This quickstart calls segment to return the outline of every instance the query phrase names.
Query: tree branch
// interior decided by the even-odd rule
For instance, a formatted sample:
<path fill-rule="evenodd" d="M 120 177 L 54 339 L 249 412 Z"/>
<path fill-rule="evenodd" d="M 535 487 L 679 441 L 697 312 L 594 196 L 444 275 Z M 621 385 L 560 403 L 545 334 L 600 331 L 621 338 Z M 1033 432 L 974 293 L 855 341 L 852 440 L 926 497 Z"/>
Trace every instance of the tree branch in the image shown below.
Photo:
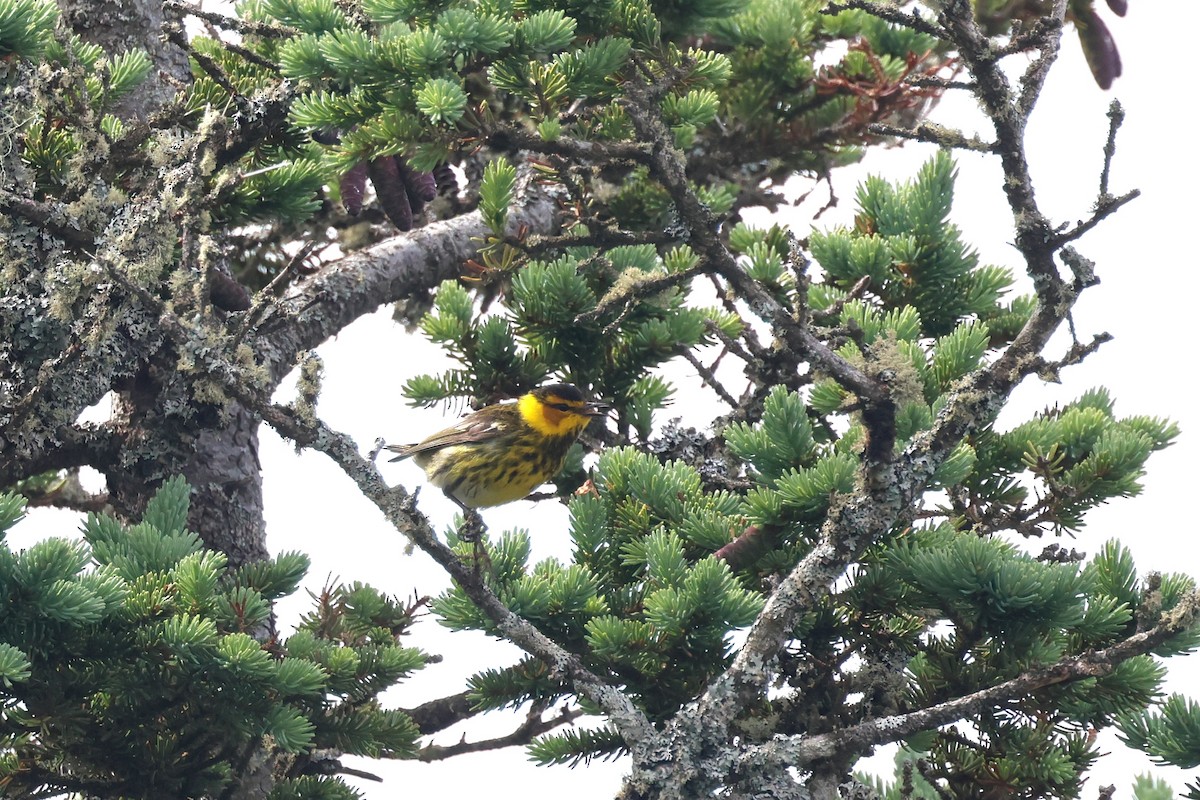
<path fill-rule="evenodd" d="M 430 744 L 418 750 L 417 757 L 420 761 L 429 762 L 442 760 L 466 753 L 487 751 L 513 746 L 529 745 L 535 738 L 560 726 L 571 722 L 585 713 L 583 709 L 564 707 L 553 718 L 543 720 L 539 709 L 534 708 L 529 711 L 524 722 L 509 734 L 475 742 L 469 742 L 464 739 L 453 745 L 441 746 Z"/>
<path fill-rule="evenodd" d="M 610 164 L 621 160 L 648 165 L 651 157 L 649 149 L 642 143 L 592 141 L 563 136 L 549 141 L 521 127 L 497 125 L 488 136 L 489 144 L 498 149 L 516 148 L 544 154 L 565 156 L 573 159 Z"/>
<path fill-rule="evenodd" d="M 675 147 L 669 131 L 659 116 L 649 88 L 631 83 L 628 88 L 628 99 L 623 104 L 640 139 L 653 143 L 651 172 L 663 185 L 671 196 L 682 221 L 689 231 L 689 243 L 704 260 L 706 266 L 724 278 L 757 315 L 772 326 L 774 334 L 863 401 L 864 420 L 872 435 L 867 449 L 874 451 L 869 455 L 890 453 L 894 439 L 894 407 L 886 387 L 837 354 L 806 327 L 797 323 L 791 312 L 745 272 L 719 237 L 717 221 L 692 189 L 684 168 L 684 159 Z"/>
<path fill-rule="evenodd" d="M 310 447 L 328 455 L 378 508 L 392 524 L 445 569 L 477 607 L 490 618 L 502 636 L 547 664 L 553 675 L 572 684 L 572 689 L 602 708 L 633 749 L 652 741 L 654 727 L 621 691 L 588 670 L 577 656 L 565 650 L 506 607 L 474 568 L 463 563 L 452 550 L 438 539 L 427 519 L 415 508 L 415 498 L 400 485 L 389 489 L 374 464 L 361 456 L 352 440 L 294 409 L 270 403 L 261 388 L 249 388 L 242 370 L 221 358 L 219 352 L 208 349 L 195 353 L 210 378 L 218 381 L 240 402 L 257 413 L 277 431 L 302 447 Z M 166 335 L 185 348 L 189 343 L 189 329 L 177 316 L 142 288 L 123 280 L 115 268 L 112 275 L 137 297 L 160 312 L 159 325 Z"/>
<path fill-rule="evenodd" d="M 586 668 L 578 657 L 564 649 L 505 606 L 473 567 L 463 563 L 452 550 L 438 539 L 428 521 L 415 507 L 415 498 L 401 486 L 389 488 L 373 463 L 362 457 L 351 440 L 317 420 L 301 420 L 293 410 L 274 404 L 260 403 L 255 406 L 267 423 L 300 446 L 313 448 L 328 455 L 358 487 L 362 494 L 376 505 L 392 525 L 442 566 L 468 597 L 496 626 L 499 634 L 546 664 L 557 678 L 570 682 L 572 689 L 601 708 L 635 751 L 653 740 L 655 730 L 649 721 L 618 688 L 610 685 Z"/>
<path fill-rule="evenodd" d="M 911 129 L 882 123 L 872 123 L 867 126 L 869 132 L 884 136 L 890 136 L 935 144 L 944 147 L 983 153 L 993 153 L 997 150 L 995 143 L 985 141 L 976 136 L 966 137 L 959 131 L 932 123 L 924 122 Z"/>
<path fill-rule="evenodd" d="M 1016 246 L 1023 256 L 1040 300 L 1049 305 L 1072 302 L 1054 264 L 1053 228 L 1037 206 L 1023 140 L 1029 111 L 1058 50 L 1058 37 L 1047 34 L 1040 39 L 1041 55 L 1023 78 L 1023 96 L 1017 99 L 988 40 L 977 24 L 969 0 L 948 0 L 939 14 L 939 20 L 946 29 L 977 86 L 976 94 L 996 132 L 996 150 L 1000 157 L 1005 178 L 1003 185 L 1016 225 Z M 1056 0 L 1052 12 L 1060 22 L 1065 12 L 1066 0 Z"/>
<path fill-rule="evenodd" d="M 1005 177 L 1004 186 L 1017 228 L 1017 244 L 1036 289 L 1038 302 L 1028 322 L 1005 351 L 989 366 L 978 370 L 950 396 L 931 429 L 914 437 L 896 460 L 864 458 L 864 481 L 854 493 L 833 504 L 814 547 L 775 589 L 728 670 L 716 680 L 694 706 L 680 713 L 670 724 L 678 741 L 687 741 L 718 725 L 729 725 L 737 711 L 763 691 L 772 673 L 774 659 L 786 642 L 796 619 L 830 592 L 830 587 L 868 546 L 896 525 L 904 523 L 934 472 L 966 434 L 992 422 L 1015 386 L 1042 363 L 1039 354 L 1071 309 L 1080 290 L 1061 280 L 1053 259 L 1057 249 L 1050 224 L 1037 206 L 1023 143 L 1025 119 L 966 0 L 949 0 L 939 15 L 979 87 L 978 93 L 997 131 L 997 147 Z M 694 245 L 707 256 L 715 256 L 722 275 L 755 306 L 757 299 L 752 281 L 721 264 L 709 229 L 693 229 Z M 681 167 L 673 170 L 666 164 L 658 171 L 687 219 L 691 214 Z M 653 133 L 653 124 L 632 104 L 629 115 L 644 137 Z M 785 324 L 777 328 L 789 343 L 802 337 Z M 1027 85 L 1036 85 L 1036 75 Z"/>
<path fill-rule="evenodd" d="M 444 280 L 460 277 L 462 264 L 479 253 L 480 244 L 492 235 L 478 210 L 449 220 L 436 222 L 392 238 L 328 264 L 314 276 L 298 285 L 281 301 L 282 315 L 266 317 L 251 340 L 261 362 L 270 370 L 273 386 L 289 372 L 299 354 L 324 342 L 359 317 L 391 302 L 428 292 Z M 508 231 L 514 235 L 519 230 L 546 233 L 556 230 L 561 214 L 553 197 L 533 182 L 527 170 L 508 220 Z"/>
<path fill-rule="evenodd" d="M 920 32 L 925 33 L 938 39 L 947 40 L 947 32 L 919 14 L 918 10 L 914 8 L 907 12 L 902 9 L 901 4 L 873 2 L 869 0 L 847 0 L 843 2 L 831 1 L 822 12 L 828 14 L 835 14 L 845 10 L 861 10 L 888 22 Z"/>
<path fill-rule="evenodd" d="M 437 732 L 474 716 L 478 713 L 473 708 L 469 690 L 426 702 L 412 709 L 406 709 L 405 713 L 413 720 L 421 734 L 427 735 Z"/>
<path fill-rule="evenodd" d="M 928 730 L 972 716 L 987 707 L 1049 687 L 1083 679 L 1102 677 L 1110 673 L 1120 664 L 1133 656 L 1147 654 L 1173 637 L 1195 625 L 1200 615 L 1200 594 L 1193 592 L 1187 596 L 1153 628 L 1133 635 L 1107 648 L 1064 658 L 1050 665 L 1031 669 L 1008 681 L 941 703 L 911 712 L 869 720 L 848 728 L 814 736 L 792 736 L 747 748 L 739 766 L 743 770 L 755 770 L 782 765 L 802 769 L 813 762 L 862 751 L 871 746 L 898 741 L 919 732 Z"/>

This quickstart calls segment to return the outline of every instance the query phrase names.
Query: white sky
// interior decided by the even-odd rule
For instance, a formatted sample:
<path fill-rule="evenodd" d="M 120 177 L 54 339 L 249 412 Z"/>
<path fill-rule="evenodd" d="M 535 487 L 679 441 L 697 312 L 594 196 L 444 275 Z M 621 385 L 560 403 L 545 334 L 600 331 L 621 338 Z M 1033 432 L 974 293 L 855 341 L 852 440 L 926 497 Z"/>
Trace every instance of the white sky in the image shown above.
<path fill-rule="evenodd" d="M 1189 333 L 1200 287 L 1195 251 L 1184 249 L 1197 209 L 1193 194 L 1200 178 L 1191 129 L 1183 125 L 1192 74 L 1191 54 L 1183 34 L 1200 29 L 1200 7 L 1189 0 L 1134 1 L 1125 20 L 1101 10 L 1119 45 L 1125 72 L 1109 94 L 1096 89 L 1071 32 L 1029 128 L 1029 149 L 1039 201 L 1054 223 L 1085 219 L 1097 192 L 1109 99 L 1119 98 L 1127 112 L 1109 187 L 1115 195 L 1137 187 L 1144 195 L 1077 244 L 1082 254 L 1096 261 L 1101 284 L 1085 293 L 1074 318 L 1082 341 L 1103 330 L 1117 337 L 1081 366 L 1064 371 L 1062 386 L 1027 381 L 1002 419 L 1011 425 L 1051 403 L 1069 401 L 1096 384 L 1110 387 L 1120 416 L 1143 414 L 1171 417 L 1184 429 L 1177 445 L 1152 457 L 1143 496 L 1114 502 L 1092 514 L 1081 537 L 1062 543 L 1093 554 L 1102 541 L 1116 536 L 1133 550 L 1140 569 L 1200 573 L 1193 497 L 1200 454 L 1200 413 L 1193 395 L 1195 360 Z M 423 554 L 404 555 L 405 543 L 325 456 L 294 450 L 264 427 L 261 446 L 270 549 L 299 549 L 314 561 L 305 587 L 316 592 L 330 578 L 365 581 L 395 595 L 438 594 L 449 582 Z M 320 349 L 327 369 L 319 412 L 330 425 L 353 436 L 365 452 L 377 436 L 396 442 L 415 440 L 449 421 L 436 410 L 410 410 L 399 391 L 407 377 L 444 368 L 437 349 L 393 324 L 387 308 L 356 323 Z M 382 784 L 353 781 L 372 800 L 436 791 L 439 796 L 571 796 L 577 800 L 612 798 L 628 765 L 623 760 L 576 769 L 534 767 L 518 749 L 456 758 L 444 763 L 354 761 L 352 765 L 385 777 Z M 517 649 L 470 634 L 450 634 L 429 618 L 418 626 L 410 644 L 446 656 L 387 695 L 394 705 L 409 706 L 462 689 L 464 678 L 479 668 L 513 662 Z M 953 218 L 986 261 L 1019 269 L 996 159 L 958 154 L 960 175 Z M 521 501 L 483 514 L 493 532 L 524 525 L 534 532 L 534 559 L 569 556 L 565 509 Z M 864 164 L 844 170 L 835 178 L 842 204 L 823 215 L 821 227 L 851 222 L 854 186 L 868 171 L 908 179 L 933 151 L 910 143 L 899 149 L 873 151 Z M 1084 795 L 1092 797 L 1096 787 L 1115 782 L 1118 797 L 1131 797 L 1132 776 L 1152 768 L 1182 788 L 1178 771 L 1155 767 L 1114 740 Z M 9 537 L 16 548 L 43 536 L 76 529 L 73 515 L 39 509 Z M 935 120 L 989 136 L 972 99 L 948 96 L 935 111 Z M 1187 692 L 1200 674 L 1200 656 L 1172 661 L 1168 690 Z M 470 726 L 468 739 L 500 735 L 514 727 L 518 717 L 494 712 Z M 440 527 L 448 524 L 455 508 L 435 491 L 423 491 L 420 506 Z M 406 463 L 383 466 L 386 478 L 412 488 L 423 484 L 420 470 Z M 282 626 L 292 623 L 310 603 L 304 595 L 280 606 Z M 707 395 L 695 377 L 677 381 L 677 398 Z M 456 742 L 463 731 L 455 728 L 434 738 L 441 744 Z M 801 216 L 792 223 L 804 234 L 811 223 Z M 680 414 L 690 402 L 668 411 L 661 419 Z M 1062 352 L 1067 340 L 1061 336 L 1052 355 Z"/>

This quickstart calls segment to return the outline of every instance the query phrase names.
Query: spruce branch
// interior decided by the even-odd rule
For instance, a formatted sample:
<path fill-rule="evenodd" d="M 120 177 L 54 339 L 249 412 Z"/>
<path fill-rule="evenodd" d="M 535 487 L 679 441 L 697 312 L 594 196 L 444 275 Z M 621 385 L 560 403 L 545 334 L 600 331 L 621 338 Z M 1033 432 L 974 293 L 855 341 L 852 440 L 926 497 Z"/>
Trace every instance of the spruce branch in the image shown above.
<path fill-rule="evenodd" d="M 320 344 L 362 315 L 373 312 L 381 305 L 428 293 L 444 280 L 461 277 L 463 265 L 477 254 L 492 233 L 478 210 L 448 220 L 435 222 L 401 234 L 326 264 L 316 273 L 296 286 L 279 302 L 279 310 L 251 339 L 254 349 L 269 368 L 274 382 L 283 379 L 299 354 Z M 508 214 L 507 232 L 514 236 L 518 230 L 534 233 L 548 233 L 557 229 L 562 214 L 553 195 L 534 181 L 532 169 L 524 169 L 519 176 L 516 200 Z"/>
<path fill-rule="evenodd" d="M 673 244 L 678 241 L 678 237 L 670 232 L 662 231 L 641 231 L 633 232 L 607 226 L 593 227 L 590 221 L 584 221 L 590 230 L 586 235 L 564 234 L 560 235 L 530 236 L 523 239 L 513 239 L 507 243 L 519 249 L 527 255 L 533 256 L 574 247 L 586 247 L 609 248 L 644 244 L 659 245 Z"/>
<path fill-rule="evenodd" d="M 315 449 L 329 456 L 358 487 L 362 494 L 374 503 L 394 527 L 441 565 L 477 606 L 493 621 L 502 636 L 546 663 L 554 675 L 571 684 L 574 690 L 602 708 L 633 749 L 648 744 L 654 735 L 652 724 L 620 690 L 588 670 L 577 656 L 565 650 L 506 607 L 476 569 L 463 563 L 453 551 L 438 539 L 427 518 L 416 509 L 415 497 L 400 486 L 388 487 L 372 461 L 363 457 L 350 437 L 337 432 L 315 417 L 298 413 L 296 409 L 269 402 L 267 393 L 249 383 L 242 370 L 223 359 L 217 351 L 203 350 L 196 353 L 208 376 L 219 381 L 231 395 L 282 434 L 300 446 Z M 113 278 L 159 313 L 160 326 L 177 344 L 186 348 L 192 336 L 188 326 L 148 291 L 129 282 L 114 266 L 107 266 Z"/>
<path fill-rule="evenodd" d="M 744 771 L 777 768 L 781 765 L 802 769 L 815 762 L 861 752 L 872 746 L 899 741 L 912 735 L 982 713 L 987 708 L 1049 687 L 1108 675 L 1120 664 L 1135 656 L 1147 654 L 1174 637 L 1194 627 L 1200 617 L 1200 593 L 1191 592 L 1172 611 L 1163 615 L 1154 627 L 1132 635 L 1109 647 L 1063 658 L 1053 664 L 1028 670 L 1015 678 L 953 699 L 914 711 L 870 720 L 840 730 L 814 736 L 782 737 L 765 744 L 747 747 L 738 767 Z"/>
<path fill-rule="evenodd" d="M 630 285 L 623 291 L 610 292 L 592 309 L 576 316 L 575 321 L 577 325 L 595 321 L 620 307 L 622 316 L 636 305 L 636 301 L 659 293 L 666 289 L 685 283 L 704 271 L 704 264 L 695 267 L 677 272 L 651 276 Z"/>
<path fill-rule="evenodd" d="M 861 10 L 885 21 L 920 32 L 942 40 L 948 38 L 946 31 L 921 15 L 915 7 L 906 12 L 900 4 L 888 2 L 876 2 L 872 0 L 846 0 L 842 2 L 831 0 L 821 13 L 832 15 L 847 10 Z"/>
<path fill-rule="evenodd" d="M 422 747 L 417 754 L 418 761 L 429 762 L 443 760 L 467 753 L 488 751 L 507 747 L 528 745 L 538 737 L 559 727 L 570 723 L 585 713 L 583 709 L 564 706 L 558 713 L 547 719 L 543 719 L 540 708 L 531 708 L 523 722 L 511 732 L 505 735 L 468 743 L 465 738 L 455 744 L 442 746 L 431 744 Z"/>
<path fill-rule="evenodd" d="M 1052 229 L 1036 203 L 1023 141 L 1025 119 L 966 0 L 949 0 L 939 17 L 961 52 L 997 132 L 997 144 L 1005 177 L 1004 188 L 1017 226 L 1017 244 L 1037 289 L 1038 302 L 1029 320 L 1007 349 L 991 364 L 974 372 L 950 397 L 931 429 L 915 436 L 896 460 L 871 459 L 868 452 L 864 470 L 867 480 L 863 486 L 831 508 L 815 546 L 775 589 L 729 669 L 712 684 L 697 704 L 680 715 L 675 724 L 686 730 L 729 723 L 738 708 L 753 700 L 767 683 L 775 656 L 781 651 L 797 616 L 814 607 L 851 562 L 886 531 L 906 522 L 932 473 L 967 434 L 991 423 L 1016 385 L 1040 365 L 1039 354 L 1068 313 L 1078 294 L 1057 273 Z M 666 182 L 687 220 L 690 215 L 682 181 L 665 169 Z M 634 124 L 653 130 L 633 104 L 629 106 Z M 702 230 L 694 232 L 693 246 L 709 256 Z M 721 270 L 722 276 L 741 292 L 743 282 Z M 746 295 L 754 308 L 754 293 Z"/>
<path fill-rule="evenodd" d="M 935 124 L 922 122 L 912 129 L 883 123 L 872 123 L 867 126 L 869 132 L 883 136 L 889 136 L 934 144 L 940 147 L 958 149 L 983 153 L 994 153 L 996 149 L 995 143 L 985 141 L 976 136 L 966 137 L 962 132 Z"/>
<path fill-rule="evenodd" d="M 775 334 L 798 353 L 810 359 L 814 367 L 830 375 L 863 402 L 865 421 L 871 433 L 869 448 L 872 456 L 890 453 L 894 439 L 894 404 L 885 386 L 834 352 L 810 330 L 796 321 L 791 312 L 779 303 L 767 290 L 746 274 L 719 236 L 716 220 L 692 188 L 685 172 L 683 155 L 675 148 L 670 132 L 661 118 L 651 87 L 630 82 L 623 105 L 641 139 L 652 144 L 651 171 L 671 196 L 682 223 L 689 231 L 689 243 L 702 259 L 702 264 L 725 280 L 759 317 L 771 325 Z"/>
<path fill-rule="evenodd" d="M 933 88 L 945 90 L 954 89 L 970 91 L 975 91 L 976 87 L 974 83 L 969 81 L 961 81 L 949 78 L 943 78 L 938 76 L 918 75 L 914 75 L 906 79 L 907 82 L 915 87 L 922 88 Z"/>
<path fill-rule="evenodd" d="M 1015 507 L 1007 508 L 1000 504 L 983 505 L 972 496 L 957 492 L 952 495 L 951 509 L 941 508 L 919 513 L 916 517 L 925 519 L 948 518 L 951 512 L 970 524 L 970 531 L 977 535 L 991 535 L 1004 530 L 1011 530 L 1027 538 L 1039 538 L 1045 534 L 1042 524 L 1055 522 L 1056 516 L 1054 493 L 1048 493 L 1031 505 L 1020 504 Z"/>
<path fill-rule="evenodd" d="M 600 707 L 634 750 L 654 740 L 654 729 L 650 722 L 617 687 L 612 686 L 586 668 L 577 656 L 560 647 L 531 624 L 508 609 L 473 567 L 462 562 L 450 548 L 439 540 L 427 519 L 415 507 L 415 498 L 401 486 L 388 487 L 374 464 L 362 456 L 350 438 L 333 430 L 320 420 L 301 420 L 291 408 L 259 401 L 255 407 L 267 423 L 300 446 L 315 449 L 330 457 L 357 486 L 363 494 L 376 505 L 398 532 L 402 533 L 446 570 L 467 596 L 495 625 L 502 636 L 545 663 L 556 677 L 569 682 L 575 691 Z"/>
<path fill-rule="evenodd" d="M 476 716 L 479 712 L 475 710 L 470 691 L 465 691 L 426 702 L 412 709 L 404 710 L 417 727 L 421 734 L 426 735 L 440 731 L 457 723 Z"/>
<path fill-rule="evenodd" d="M 584 161 L 608 164 L 625 161 L 641 164 L 649 164 L 651 160 L 649 149 L 641 143 L 593 141 L 564 136 L 549 141 L 536 134 L 521 127 L 505 125 L 495 125 L 486 137 L 489 145 L 500 150 L 513 148 L 550 155 L 563 156 Z"/>
<path fill-rule="evenodd" d="M 289 38 L 299 35 L 300 31 L 285 25 L 229 16 L 216 12 L 206 10 L 199 6 L 175 0 L 163 0 L 163 8 L 200 19 L 217 27 L 235 31 L 242 34 L 261 36 L 265 38 Z"/>

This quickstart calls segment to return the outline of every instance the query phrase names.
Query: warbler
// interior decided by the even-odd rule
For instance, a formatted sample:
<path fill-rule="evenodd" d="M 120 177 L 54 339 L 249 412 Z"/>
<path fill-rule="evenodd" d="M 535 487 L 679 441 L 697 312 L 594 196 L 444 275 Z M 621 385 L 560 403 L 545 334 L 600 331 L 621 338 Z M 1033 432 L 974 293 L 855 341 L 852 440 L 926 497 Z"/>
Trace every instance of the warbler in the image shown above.
<path fill-rule="evenodd" d="M 392 462 L 411 457 L 425 472 L 430 482 L 465 510 L 498 505 L 524 498 L 535 488 L 558 474 L 571 446 L 594 417 L 603 416 L 609 405 L 586 401 L 581 391 L 571 384 L 558 383 L 540 387 L 522 396 L 515 402 L 489 405 L 469 415 L 454 425 L 412 445 L 388 445 L 386 449 L 398 454 Z"/>

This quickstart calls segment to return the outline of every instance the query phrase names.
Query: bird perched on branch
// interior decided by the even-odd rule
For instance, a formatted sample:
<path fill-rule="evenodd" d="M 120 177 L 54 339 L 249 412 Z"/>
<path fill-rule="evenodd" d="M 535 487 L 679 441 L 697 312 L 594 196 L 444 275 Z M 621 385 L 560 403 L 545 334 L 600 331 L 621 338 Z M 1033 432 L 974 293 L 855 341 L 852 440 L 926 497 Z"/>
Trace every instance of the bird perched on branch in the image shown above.
<path fill-rule="evenodd" d="M 472 509 L 503 504 L 525 497 L 535 488 L 558 474 L 571 446 L 593 419 L 605 415 L 607 404 L 587 401 L 579 389 L 567 383 L 556 383 L 534 389 L 514 402 L 489 405 L 467 416 L 454 425 L 412 445 L 388 445 L 386 449 L 398 454 L 391 462 L 411 457 L 425 472 L 430 482 L 462 508 L 469 518 L 476 517 Z"/>

